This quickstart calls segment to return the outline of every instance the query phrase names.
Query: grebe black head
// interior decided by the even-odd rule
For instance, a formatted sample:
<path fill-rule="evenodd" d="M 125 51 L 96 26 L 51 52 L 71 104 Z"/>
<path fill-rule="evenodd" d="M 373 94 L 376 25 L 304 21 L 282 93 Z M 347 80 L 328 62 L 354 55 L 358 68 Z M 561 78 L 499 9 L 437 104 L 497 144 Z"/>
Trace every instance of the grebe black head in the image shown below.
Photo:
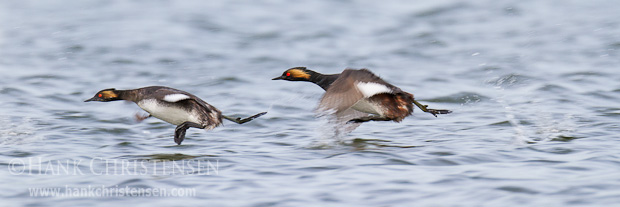
<path fill-rule="evenodd" d="M 283 72 L 281 76 L 273 78 L 272 80 L 276 80 L 299 81 L 303 81 L 312 82 L 316 84 L 325 90 L 327 90 L 332 83 L 338 78 L 339 74 L 323 74 L 310 70 L 305 67 L 293 67 Z"/>
<path fill-rule="evenodd" d="M 123 99 L 119 98 L 119 95 L 114 88 L 109 88 L 111 89 L 105 89 L 98 92 L 91 98 L 84 101 L 84 102 L 95 101 L 105 102 L 112 101 L 121 100 Z"/>
<path fill-rule="evenodd" d="M 316 73 L 316 72 L 309 70 L 305 67 L 295 67 L 287 70 L 283 72 L 281 76 L 273 78 L 272 80 L 279 80 L 298 81 L 310 81 L 310 80 L 312 73 Z"/>

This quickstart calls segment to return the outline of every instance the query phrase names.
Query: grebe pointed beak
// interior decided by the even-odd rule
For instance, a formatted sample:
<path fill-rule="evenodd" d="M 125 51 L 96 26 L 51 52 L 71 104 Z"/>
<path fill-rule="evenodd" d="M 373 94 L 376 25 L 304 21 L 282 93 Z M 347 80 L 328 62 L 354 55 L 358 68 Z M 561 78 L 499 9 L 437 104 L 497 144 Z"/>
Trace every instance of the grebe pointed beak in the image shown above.
<path fill-rule="evenodd" d="M 281 80 L 284 78 L 281 76 L 277 77 L 276 77 L 271 80 Z"/>

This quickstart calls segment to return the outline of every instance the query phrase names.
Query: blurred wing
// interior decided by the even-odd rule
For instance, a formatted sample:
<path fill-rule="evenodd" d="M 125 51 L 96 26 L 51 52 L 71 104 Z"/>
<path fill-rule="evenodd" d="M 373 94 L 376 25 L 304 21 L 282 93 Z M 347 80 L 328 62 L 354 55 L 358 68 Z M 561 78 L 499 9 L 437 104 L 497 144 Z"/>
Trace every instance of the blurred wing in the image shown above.
<path fill-rule="evenodd" d="M 382 79 L 366 69 L 355 70 L 351 69 L 345 69 L 340 75 L 337 80 L 334 81 L 323 96 L 319 104 L 318 111 L 321 112 L 329 112 L 333 110 L 333 112 L 331 119 L 336 124 L 343 127 L 342 129 L 344 133 L 349 133 L 361 125 L 361 123 L 346 123 L 350 120 L 369 116 L 369 113 L 361 112 L 351 108 L 355 104 L 362 99 L 371 97 L 377 94 L 386 93 L 392 93 L 399 92 L 400 89 L 382 80 Z"/>
<path fill-rule="evenodd" d="M 339 77 L 338 79 L 333 82 L 321 99 L 317 110 L 321 112 L 332 110 L 335 110 L 336 113 L 340 113 L 348 109 L 356 103 L 361 99 L 364 98 L 364 94 L 358 89 L 356 85 L 356 81 L 351 75 L 350 70 L 345 70 Z"/>

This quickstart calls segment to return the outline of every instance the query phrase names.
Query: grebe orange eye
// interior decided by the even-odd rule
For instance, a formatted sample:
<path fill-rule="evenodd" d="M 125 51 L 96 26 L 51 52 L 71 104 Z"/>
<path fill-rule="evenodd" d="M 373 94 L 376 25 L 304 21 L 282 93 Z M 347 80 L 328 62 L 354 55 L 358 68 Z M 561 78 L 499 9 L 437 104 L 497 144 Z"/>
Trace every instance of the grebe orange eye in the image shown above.
<path fill-rule="evenodd" d="M 286 76 L 290 76 L 291 74 L 290 73 L 286 73 Z"/>
<path fill-rule="evenodd" d="M 98 94 L 98 97 L 102 97 L 102 94 Z"/>

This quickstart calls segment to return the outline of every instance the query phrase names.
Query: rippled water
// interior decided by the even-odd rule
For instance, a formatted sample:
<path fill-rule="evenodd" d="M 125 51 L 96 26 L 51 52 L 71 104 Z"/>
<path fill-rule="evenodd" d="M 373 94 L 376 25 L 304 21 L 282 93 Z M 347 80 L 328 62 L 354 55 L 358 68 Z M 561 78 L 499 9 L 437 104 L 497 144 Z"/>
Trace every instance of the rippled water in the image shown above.
<path fill-rule="evenodd" d="M 290 3 L 282 1 L 9 1 L 0 2 L 0 175 L 2 206 L 113 206 L 196 205 L 231 206 L 607 206 L 620 203 L 620 67 L 620 4 L 612 0 L 575 1 L 466 1 L 448 0 L 420 2 L 402 1 L 314 1 Z M 346 68 L 366 67 L 435 108 L 451 108 L 455 113 L 437 118 L 419 111 L 401 123 L 366 123 L 341 141 L 326 137 L 324 120 L 315 118 L 312 112 L 323 91 L 313 84 L 269 80 L 293 66 L 305 66 L 324 73 L 337 73 Z M 213 131 L 190 129 L 186 141 L 179 147 L 173 141 L 174 126 L 153 118 L 137 124 L 132 116 L 141 109 L 131 103 L 82 103 L 100 89 L 113 87 L 125 89 L 161 84 L 193 93 L 230 115 L 248 115 L 267 110 L 269 114 L 243 126 L 229 122 Z M 90 186 L 176 189 L 195 189 L 195 196 L 183 197 L 31 197 L 31 188 L 82 188 Z M 116 161 L 122 163 L 146 163 L 141 174 L 110 163 Z M 172 173 L 173 163 L 195 168 Z M 72 162 L 69 170 L 57 169 L 59 163 Z"/>

